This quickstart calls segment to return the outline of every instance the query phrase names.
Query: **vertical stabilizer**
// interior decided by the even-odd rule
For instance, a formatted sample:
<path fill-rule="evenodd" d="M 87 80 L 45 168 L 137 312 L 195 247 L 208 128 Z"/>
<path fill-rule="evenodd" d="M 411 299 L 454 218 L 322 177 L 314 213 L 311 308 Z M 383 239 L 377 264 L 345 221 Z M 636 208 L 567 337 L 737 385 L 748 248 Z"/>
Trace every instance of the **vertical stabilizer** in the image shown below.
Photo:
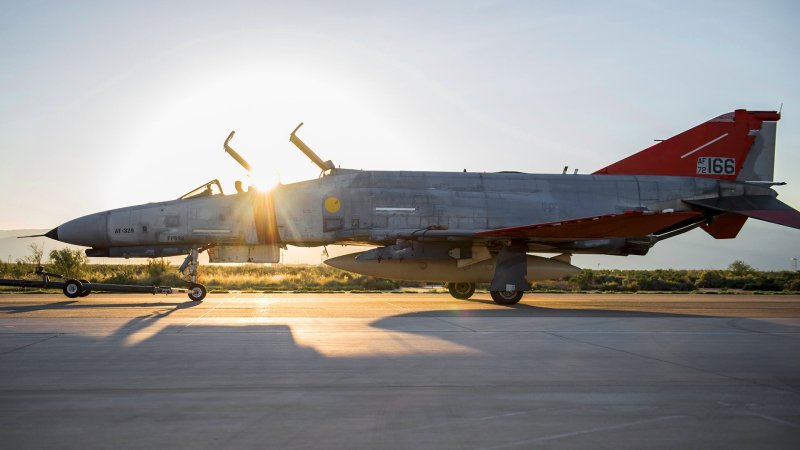
<path fill-rule="evenodd" d="M 771 181 L 774 156 L 776 122 L 780 119 L 780 113 L 773 111 L 750 111 L 741 109 L 717 117 L 597 171 L 595 174 L 650 175 L 679 176 L 730 180 Z"/>
<path fill-rule="evenodd" d="M 737 177 L 738 181 L 774 181 L 774 163 L 777 122 L 773 121 L 766 121 L 762 123 L 760 130 L 756 132 L 755 140 L 745 160 L 741 170 Z"/>

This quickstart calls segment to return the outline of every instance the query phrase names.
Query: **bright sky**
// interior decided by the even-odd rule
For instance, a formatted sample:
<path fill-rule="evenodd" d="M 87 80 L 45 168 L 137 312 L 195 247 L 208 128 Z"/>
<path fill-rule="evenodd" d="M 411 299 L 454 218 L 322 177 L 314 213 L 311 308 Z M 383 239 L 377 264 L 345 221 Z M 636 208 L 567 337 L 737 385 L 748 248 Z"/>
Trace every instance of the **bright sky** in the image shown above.
<path fill-rule="evenodd" d="M 306 124 L 299 135 L 322 156 L 343 167 L 368 169 L 560 172 L 564 165 L 590 172 L 717 115 L 739 108 L 776 109 L 783 103 L 784 116 L 779 125 L 776 178 L 790 184 L 779 189 L 782 200 L 800 208 L 800 30 L 800 3 L 795 1 L 649 2 L 454 1 L 450 2 L 235 2 L 95 2 L 4 2 L 0 7 L 0 218 L 0 229 L 50 228 L 80 215 L 121 206 L 175 198 L 211 178 L 220 178 L 228 191 L 243 172 L 221 149 L 229 130 L 238 131 L 232 145 L 267 176 L 278 174 L 284 183 L 318 176 L 318 170 L 288 142 L 288 135 L 301 120 Z M 787 269 L 791 257 L 800 256 L 800 231 L 749 221 L 737 241 L 715 241 L 699 231 L 660 245 L 647 257 L 579 259 L 577 263 L 593 267 L 723 267 L 736 258 L 763 268 Z"/>

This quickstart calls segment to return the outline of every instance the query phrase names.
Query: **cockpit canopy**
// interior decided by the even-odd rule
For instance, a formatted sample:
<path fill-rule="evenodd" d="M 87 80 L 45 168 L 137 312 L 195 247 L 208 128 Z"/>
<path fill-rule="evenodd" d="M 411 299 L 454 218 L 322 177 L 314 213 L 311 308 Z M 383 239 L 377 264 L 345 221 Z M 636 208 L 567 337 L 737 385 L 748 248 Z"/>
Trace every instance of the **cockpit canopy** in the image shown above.
<path fill-rule="evenodd" d="M 218 179 L 214 179 L 206 183 L 179 197 L 179 199 L 185 199 L 209 196 L 218 195 L 224 195 L 221 185 Z"/>

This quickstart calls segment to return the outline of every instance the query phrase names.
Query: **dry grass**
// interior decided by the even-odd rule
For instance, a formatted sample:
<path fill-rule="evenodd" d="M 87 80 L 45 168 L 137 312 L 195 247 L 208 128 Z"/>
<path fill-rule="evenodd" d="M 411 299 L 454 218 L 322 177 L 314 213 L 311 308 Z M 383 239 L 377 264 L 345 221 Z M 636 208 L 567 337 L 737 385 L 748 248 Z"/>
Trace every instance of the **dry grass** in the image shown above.
<path fill-rule="evenodd" d="M 727 271 L 677 270 L 634 271 L 614 270 L 585 270 L 569 279 L 534 283 L 531 290 L 547 292 L 690 292 L 711 293 L 719 291 L 776 292 L 788 293 L 800 291 L 800 273 L 790 272 Z M 400 291 L 427 286 L 427 283 L 379 279 L 343 271 L 324 265 L 270 265 L 247 264 L 243 265 L 202 265 L 199 280 L 211 290 L 272 291 Z M 184 285 L 178 273 L 178 268 L 167 261 L 155 259 L 143 265 L 85 265 L 81 267 L 82 278 L 93 282 L 122 284 L 176 286 Z M 0 263 L 0 278 L 18 278 L 37 279 L 33 272 L 36 265 L 24 262 L 12 263 Z M 54 271 L 52 267 L 45 266 L 45 270 Z M 478 287 L 485 290 L 485 284 Z M 438 291 L 444 290 L 439 284 Z"/>
<path fill-rule="evenodd" d="M 419 287 L 423 283 L 385 280 L 346 272 L 326 266 L 298 265 L 248 265 L 205 265 L 200 268 L 199 281 L 212 290 L 224 289 L 229 290 L 309 291 L 332 290 L 336 291 L 393 290 L 403 287 Z M 154 260 L 145 265 L 111 265 L 107 264 L 87 265 L 82 268 L 81 278 L 100 283 L 179 286 L 183 284 L 179 275 L 177 266 L 158 260 Z M 0 263 L 0 278 L 39 279 L 34 273 L 34 264 L 18 263 Z"/>

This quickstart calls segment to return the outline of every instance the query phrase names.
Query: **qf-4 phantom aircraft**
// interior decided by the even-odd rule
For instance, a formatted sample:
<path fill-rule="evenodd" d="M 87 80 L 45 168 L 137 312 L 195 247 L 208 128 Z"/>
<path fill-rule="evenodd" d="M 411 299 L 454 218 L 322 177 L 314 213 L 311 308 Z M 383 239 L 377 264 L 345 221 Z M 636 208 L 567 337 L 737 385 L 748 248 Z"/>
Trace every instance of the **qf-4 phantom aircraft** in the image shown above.
<path fill-rule="evenodd" d="M 555 174 L 394 171 L 368 171 L 336 168 L 331 161 L 323 161 L 296 136 L 297 126 L 289 139 L 323 171 L 318 179 L 277 186 L 269 192 L 244 191 L 238 182 L 236 194 L 225 195 L 216 179 L 176 199 L 100 212 L 68 221 L 45 234 L 49 238 L 90 248 L 85 251 L 89 257 L 158 257 L 188 255 L 180 269 L 192 300 L 202 301 L 207 291 L 197 280 L 198 253 L 208 250 L 210 262 L 278 263 L 282 246 L 369 245 L 375 249 L 329 259 L 325 263 L 352 272 L 391 279 L 447 282 L 453 298 L 469 299 L 478 283 L 490 283 L 491 297 L 501 305 L 517 304 L 531 281 L 564 277 L 580 270 L 569 263 L 571 254 L 645 255 L 656 243 L 700 227 L 716 239 L 734 238 L 749 217 L 800 229 L 800 213 L 777 199 L 773 177 L 776 127 L 780 112 L 739 110 L 719 116 L 588 175 Z M 252 167 L 229 145 L 233 131 L 224 142 L 224 149 L 249 172 Z M 528 253 L 555 253 L 550 259 Z"/>

